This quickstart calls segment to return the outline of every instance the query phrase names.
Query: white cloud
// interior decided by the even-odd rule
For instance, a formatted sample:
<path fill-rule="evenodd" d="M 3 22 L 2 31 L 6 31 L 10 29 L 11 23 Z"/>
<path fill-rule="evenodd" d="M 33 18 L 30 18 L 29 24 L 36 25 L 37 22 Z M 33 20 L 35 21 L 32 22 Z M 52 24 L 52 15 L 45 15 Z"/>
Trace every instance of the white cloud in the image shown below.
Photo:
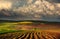
<path fill-rule="evenodd" d="M 12 5 L 12 3 L 7 1 L 0 1 L 0 9 L 11 9 Z"/>
<path fill-rule="evenodd" d="M 56 6 L 60 8 L 60 4 L 59 2 Z"/>
<path fill-rule="evenodd" d="M 27 1 L 28 4 L 32 3 L 33 0 L 27 0 L 28 2 Z"/>
<path fill-rule="evenodd" d="M 15 10 L 16 11 L 20 12 L 20 11 L 28 14 L 31 13 L 32 13 L 36 14 L 35 13 L 39 14 L 43 13 L 44 14 L 55 15 L 53 14 L 57 13 L 57 10 L 59 14 L 59 12 L 60 10 L 58 10 L 57 9 L 54 5 L 53 3 L 50 3 L 46 1 L 40 2 L 42 1 L 38 0 L 34 2 L 34 3 L 27 6 L 20 7 Z M 32 11 L 33 11 L 34 12 L 32 12 Z"/>

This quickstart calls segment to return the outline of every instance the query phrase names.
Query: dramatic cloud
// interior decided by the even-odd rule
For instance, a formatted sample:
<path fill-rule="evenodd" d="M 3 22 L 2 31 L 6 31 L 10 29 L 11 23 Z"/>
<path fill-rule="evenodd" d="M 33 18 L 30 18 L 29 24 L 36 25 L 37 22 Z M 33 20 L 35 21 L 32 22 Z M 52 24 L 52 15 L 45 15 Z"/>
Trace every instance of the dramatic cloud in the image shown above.
<path fill-rule="evenodd" d="M 53 20 L 57 21 L 55 20 L 60 20 L 60 1 L 58 0 L 1 0 L 0 3 L 0 9 L 4 8 L 5 9 L 11 9 L 13 11 L 8 11 L 9 14 L 8 15 L 10 16 L 6 17 L 5 17 L 6 15 L 7 13 L 3 13 L 2 16 L 4 14 L 5 16 L 1 17 L 2 19 L 4 17 L 9 19 L 13 19 L 22 20 L 29 20 L 27 19 L 34 20 L 42 20 L 40 19 L 45 20 Z M 0 15 L 1 15 L 1 14 L 0 13 Z"/>

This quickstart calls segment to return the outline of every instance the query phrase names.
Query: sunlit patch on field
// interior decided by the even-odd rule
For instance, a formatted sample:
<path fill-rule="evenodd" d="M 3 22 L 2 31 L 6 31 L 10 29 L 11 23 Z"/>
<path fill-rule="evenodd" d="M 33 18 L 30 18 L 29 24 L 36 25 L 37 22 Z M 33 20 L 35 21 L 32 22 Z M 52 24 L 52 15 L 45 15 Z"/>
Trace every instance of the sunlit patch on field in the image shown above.
<path fill-rule="evenodd" d="M 31 22 L 18 22 L 24 24 L 29 24 L 33 22 Z"/>

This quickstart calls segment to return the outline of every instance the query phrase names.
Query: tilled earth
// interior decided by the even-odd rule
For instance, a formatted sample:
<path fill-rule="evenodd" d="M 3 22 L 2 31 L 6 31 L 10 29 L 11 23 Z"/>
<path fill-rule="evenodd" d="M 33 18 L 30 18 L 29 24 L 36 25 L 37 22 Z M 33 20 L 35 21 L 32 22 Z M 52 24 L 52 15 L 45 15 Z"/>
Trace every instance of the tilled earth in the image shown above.
<path fill-rule="evenodd" d="M 0 39 L 60 39 L 60 33 L 50 32 L 41 31 L 43 32 L 34 31 L 30 31 L 32 32 L 27 32 L 23 33 L 19 32 L 10 33 L 4 34 L 0 34 Z"/>

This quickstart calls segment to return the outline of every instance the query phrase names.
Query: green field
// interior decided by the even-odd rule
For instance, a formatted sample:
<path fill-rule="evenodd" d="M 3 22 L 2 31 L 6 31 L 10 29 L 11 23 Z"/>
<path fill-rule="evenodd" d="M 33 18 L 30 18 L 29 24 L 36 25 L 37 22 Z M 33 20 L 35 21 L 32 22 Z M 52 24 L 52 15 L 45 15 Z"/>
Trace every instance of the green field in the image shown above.
<path fill-rule="evenodd" d="M 3 22 L 0 22 L 0 33 L 6 33 L 6 32 L 16 32 L 16 31 L 24 31 L 26 29 L 26 30 L 29 30 L 29 28 L 31 28 L 30 30 L 45 30 L 45 29 L 48 29 L 51 28 L 51 30 L 53 29 L 53 30 L 60 31 L 60 28 L 59 27 L 60 25 L 57 25 L 58 27 L 55 26 L 55 25 L 49 25 L 47 26 L 47 25 L 44 25 L 44 22 L 43 23 L 40 23 L 40 22 L 26 22 L 26 21 L 25 22 L 5 22 L 4 20 Z M 37 29 L 36 26 L 40 26 Z M 53 29 L 55 27 L 55 29 Z M 40 25 L 39 24 L 40 23 Z M 43 24 L 41 25 L 41 24 Z M 21 29 L 21 28 L 23 28 Z M 24 28 L 26 28 L 24 29 Z M 49 23 L 48 23 L 49 24 Z M 43 26 L 44 25 L 44 26 Z M 42 27 L 41 26 L 42 26 Z M 32 28 L 33 27 L 33 28 Z M 27 29 L 28 28 L 28 29 Z"/>
<path fill-rule="evenodd" d="M 14 32 L 18 30 L 14 29 L 15 28 L 17 23 L 7 22 L 1 22 L 0 25 L 0 33 L 10 32 Z"/>
<path fill-rule="evenodd" d="M 20 30 L 15 29 L 19 26 L 18 25 L 22 26 L 20 25 L 31 24 L 33 23 L 31 22 L 24 22 L 26 23 L 22 22 L 1 22 L 0 25 L 0 34 L 3 33 L 15 32 L 16 32 L 20 31 L 18 32 L 22 31 L 21 32 L 25 30 L 21 30 L 19 29 Z M 35 27 L 34 29 L 36 30 Z"/>
<path fill-rule="evenodd" d="M 40 27 L 40 24 L 38 28 L 35 27 L 40 23 L 33 23 L 33 22 L 2 22 L 0 23 L 0 33 L 6 33 L 6 32 L 16 32 L 16 31 L 24 31 L 19 28 L 23 28 L 24 29 L 25 28 L 27 30 L 28 27 L 29 25 L 29 28 L 30 28 L 30 25 L 32 29 L 31 30 L 44 30 L 48 28 L 48 29 L 51 28 L 51 30 L 55 27 L 55 29 L 53 30 L 60 31 L 60 28 L 59 27 L 58 28 L 54 26 L 50 26 L 49 25 L 47 26 L 43 24 L 44 26 L 42 28 L 39 28 Z M 34 28 L 32 28 L 33 26 Z M 27 26 L 25 27 L 25 26 Z M 42 24 L 42 23 L 41 23 Z M 36 26 L 35 26 L 36 25 Z M 26 28 L 27 27 L 27 28 Z"/>

